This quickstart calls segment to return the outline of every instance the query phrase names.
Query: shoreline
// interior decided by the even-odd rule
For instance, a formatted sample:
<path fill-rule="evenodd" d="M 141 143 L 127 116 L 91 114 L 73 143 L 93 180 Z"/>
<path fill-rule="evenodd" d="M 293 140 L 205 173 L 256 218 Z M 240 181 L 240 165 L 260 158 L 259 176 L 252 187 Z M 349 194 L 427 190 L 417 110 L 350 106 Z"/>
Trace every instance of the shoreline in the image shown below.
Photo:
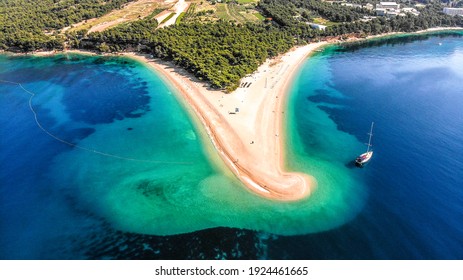
<path fill-rule="evenodd" d="M 150 66 L 163 76 L 170 84 L 174 86 L 193 110 L 205 128 L 210 140 L 223 161 L 232 172 L 250 190 L 269 199 L 288 201 L 293 201 L 303 199 L 309 196 L 317 185 L 316 179 L 308 174 L 284 171 L 285 160 L 284 143 L 284 136 L 279 132 L 284 132 L 284 112 L 290 87 L 294 80 L 299 69 L 310 55 L 317 49 L 326 45 L 356 41 L 366 41 L 372 39 L 403 34 L 412 34 L 429 33 L 448 30 L 463 30 L 463 28 L 433 28 L 413 33 L 389 33 L 342 41 L 323 41 L 295 47 L 286 53 L 275 58 L 270 59 L 260 66 L 256 72 L 241 79 L 241 84 L 252 83 L 249 87 L 239 88 L 230 94 L 226 94 L 221 91 L 209 90 L 207 83 L 200 81 L 185 70 L 168 62 L 157 59 L 151 59 L 147 56 L 134 53 L 123 53 L 123 55 L 136 59 Z M 259 148 L 265 151 L 257 152 L 251 149 L 251 145 L 262 144 Z M 233 112 L 233 108 L 238 108 L 239 112 Z M 278 80 L 274 80 L 278 74 Z"/>
<path fill-rule="evenodd" d="M 145 55 L 137 53 L 124 53 L 118 54 L 139 61 L 154 69 L 156 73 L 176 90 L 194 113 L 196 118 L 200 121 L 216 151 L 229 170 L 252 192 L 273 200 L 288 201 L 295 201 L 308 197 L 317 185 L 316 179 L 308 174 L 284 171 L 285 160 L 284 143 L 284 122 L 284 113 L 288 99 L 289 90 L 300 68 L 310 55 L 317 49 L 325 45 L 363 41 L 384 37 L 405 34 L 419 34 L 450 30 L 463 30 L 463 28 L 455 28 L 433 28 L 412 33 L 396 32 L 369 36 L 365 38 L 352 37 L 345 40 L 332 39 L 295 47 L 286 53 L 268 60 L 258 68 L 256 72 L 241 79 L 241 86 L 231 94 L 227 94 L 221 91 L 209 89 L 207 83 L 199 80 L 185 70 L 171 63 Z M 76 53 L 86 55 L 103 55 L 94 51 L 71 50 L 60 51 L 38 52 L 31 54 L 41 56 L 50 56 L 62 53 Z M 115 54 L 102 54 L 104 55 L 115 56 Z"/>
<path fill-rule="evenodd" d="M 284 141 L 280 132 L 283 131 L 284 106 L 286 105 L 286 95 L 297 71 L 311 52 L 320 47 L 328 44 L 328 42 L 321 42 L 295 48 L 283 55 L 268 60 L 254 73 L 242 79 L 241 86 L 230 95 L 220 91 L 208 89 L 206 83 L 200 81 L 185 70 L 170 63 L 151 58 L 147 55 L 143 55 L 132 53 L 124 53 L 124 55 L 142 62 L 148 65 L 158 73 L 178 91 L 201 122 L 215 148 L 222 160 L 233 173 L 249 189 L 255 193 L 270 199 L 286 201 L 300 200 L 310 195 L 316 185 L 316 179 L 309 175 L 295 172 L 284 172 Z"/>
<path fill-rule="evenodd" d="M 420 34 L 433 33 L 443 31 L 463 31 L 463 27 L 433 27 L 435 28 L 430 28 L 413 32 L 391 32 L 382 34 L 372 35 L 363 38 L 361 37 L 350 37 L 344 40 L 337 40 L 329 42 L 332 43 L 330 44 L 357 42 L 365 41 L 374 39 L 378 39 L 386 37 L 390 37 L 398 35 L 416 35 Z"/>

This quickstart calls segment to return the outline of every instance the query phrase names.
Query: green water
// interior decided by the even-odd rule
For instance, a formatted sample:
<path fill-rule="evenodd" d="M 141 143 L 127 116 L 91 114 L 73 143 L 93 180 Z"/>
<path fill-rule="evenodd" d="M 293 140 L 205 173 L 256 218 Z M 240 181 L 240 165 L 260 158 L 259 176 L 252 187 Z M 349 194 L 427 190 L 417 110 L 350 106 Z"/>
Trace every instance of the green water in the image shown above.
<path fill-rule="evenodd" d="M 360 145 L 351 137 L 336 130 L 334 123 L 321 111 L 316 108 L 309 108 L 312 122 L 317 123 L 310 131 L 318 142 L 312 150 L 303 150 L 291 114 L 288 119 L 287 165 L 290 170 L 301 171 L 314 175 L 318 182 L 317 190 L 308 198 L 297 202 L 285 202 L 273 201 L 260 197 L 246 189 L 224 166 L 199 122 L 180 100 L 180 96 L 148 67 L 135 61 L 122 58 L 98 58 L 82 56 L 72 56 L 70 60 L 60 56 L 53 58 L 16 58 L 15 64 L 18 72 L 27 75 L 18 79 L 27 88 L 35 93 L 34 104 L 39 110 L 39 119 L 52 119 L 48 127 L 58 135 L 71 128 L 90 128 L 94 132 L 77 141 L 79 146 L 126 158 L 120 159 L 77 149 L 67 149 L 54 156 L 51 163 L 41 162 L 46 167 L 44 184 L 73 201 L 78 209 L 101 218 L 117 229 L 129 232 L 159 235 L 169 235 L 190 232 L 213 227 L 229 227 L 249 229 L 284 235 L 294 235 L 326 230 L 341 225 L 355 216 L 363 204 L 364 193 L 360 178 L 355 178 L 343 163 L 348 158 L 339 155 Z M 146 103 L 131 100 L 113 104 L 114 100 L 141 90 L 139 98 L 150 98 Z M 142 104 L 128 113 L 137 117 L 123 117 L 124 104 Z M 291 113 L 298 102 L 293 92 L 288 104 Z M 62 144 L 46 137 L 51 148 Z M 14 79 L 19 74 L 13 73 L 3 79 Z M 293 91 L 300 90 L 296 81 Z M 105 114 L 116 117 L 110 120 Z M 40 79 L 32 79 L 38 75 L 42 75 Z"/>
<path fill-rule="evenodd" d="M 356 171 L 352 163 L 353 157 L 365 148 L 355 137 L 340 130 L 326 112 L 320 109 L 319 104 L 305 100 L 308 93 L 315 92 L 326 80 L 330 80 L 331 72 L 324 56 L 330 56 L 334 47 L 329 47 L 324 50 L 323 54 L 317 53 L 310 57 L 302 67 L 293 84 L 292 90 L 288 97 L 286 127 L 286 148 L 287 156 L 286 165 L 288 170 L 294 170 L 309 174 L 315 177 L 317 181 L 317 188 L 315 193 L 305 202 L 300 210 L 302 215 L 306 215 L 306 220 L 310 221 L 305 228 L 305 232 L 314 232 L 336 227 L 343 224 L 353 218 L 361 209 L 368 194 L 362 175 Z M 337 98 L 343 98 L 341 94 L 334 92 Z M 337 106 L 330 104 L 322 104 L 326 106 Z"/>

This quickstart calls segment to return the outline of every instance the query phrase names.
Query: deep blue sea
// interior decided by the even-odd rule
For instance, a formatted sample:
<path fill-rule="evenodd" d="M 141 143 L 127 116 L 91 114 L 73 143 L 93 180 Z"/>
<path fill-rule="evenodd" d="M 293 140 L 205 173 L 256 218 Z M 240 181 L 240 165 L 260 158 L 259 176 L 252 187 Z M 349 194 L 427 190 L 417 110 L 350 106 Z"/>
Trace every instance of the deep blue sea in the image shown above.
<path fill-rule="evenodd" d="M 344 46 L 330 46 L 308 59 L 295 82 L 288 105 L 288 168 L 319 174 L 320 189 L 312 200 L 290 205 L 272 203 L 248 194 L 218 163 L 201 131 L 167 85 L 142 64 L 124 58 L 90 57 L 75 55 L 59 55 L 54 57 L 0 56 L 0 193 L 0 259 L 463 259 L 463 34 L 458 32 L 427 35 L 398 36 Z M 373 159 L 365 168 L 356 168 L 351 161 L 366 149 L 367 131 L 374 120 Z M 303 215 L 307 215 L 307 234 L 274 234 L 283 231 L 280 221 L 305 228 Z M 330 222 L 319 226 L 315 217 L 326 217 Z M 341 213 L 349 213 L 338 220 L 332 220 Z M 40 128 L 34 118 L 34 111 L 40 124 L 46 131 Z"/>
<path fill-rule="evenodd" d="M 330 155 L 329 148 L 317 148 L 331 137 L 314 135 L 313 130 L 329 130 L 326 125 L 320 128 L 317 124 L 334 123 L 336 129 L 328 134 L 352 135 L 361 143 L 367 142 L 371 122 L 375 123 L 372 140 L 374 155 L 370 163 L 362 169 L 354 167 L 351 161 L 344 162 L 352 171 L 362 176 L 367 188 L 366 204 L 355 219 L 334 230 L 305 236 L 278 239 L 271 245 L 272 257 L 328 259 L 463 259 L 463 41 L 462 32 L 427 35 L 398 36 L 342 46 L 331 46 L 309 59 L 296 82 L 290 106 L 294 113 L 294 133 L 301 139 L 302 147 L 297 147 L 307 153 Z M 352 154 L 351 149 L 345 149 L 352 160 L 366 149 L 365 145 Z"/>

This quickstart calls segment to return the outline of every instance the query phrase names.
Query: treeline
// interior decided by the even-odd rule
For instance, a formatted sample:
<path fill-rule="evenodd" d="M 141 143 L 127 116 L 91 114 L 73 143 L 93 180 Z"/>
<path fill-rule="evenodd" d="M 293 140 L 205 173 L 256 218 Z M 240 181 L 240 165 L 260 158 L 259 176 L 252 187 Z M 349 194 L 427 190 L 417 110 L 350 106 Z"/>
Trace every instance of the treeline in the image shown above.
<path fill-rule="evenodd" d="M 24 51 L 26 52 L 38 49 L 60 49 L 63 45 L 63 37 L 58 34 L 54 34 L 54 31 L 78 22 L 88 19 L 101 16 L 112 10 L 119 8 L 124 4 L 134 0 L 42 0 L 38 1 L 20 0 L 2 0 L 0 3 L 0 48 Z"/>
<path fill-rule="evenodd" d="M 290 0 L 297 8 L 307 10 L 333 22 L 350 22 L 358 20 L 362 18 L 366 15 L 374 15 L 374 12 L 367 9 L 344 6 L 336 3 L 330 3 L 322 1 L 312 0 Z"/>
<path fill-rule="evenodd" d="M 336 3 L 332 3 L 316 0 L 260 0 L 259 6 L 267 15 L 271 16 L 273 20 L 284 26 L 290 26 L 296 24 L 297 20 L 297 16 L 301 16 L 306 20 L 311 20 L 312 17 L 322 17 L 333 22 L 350 22 L 361 19 L 364 15 L 373 15 L 372 12 L 366 9 L 355 8 L 341 5 Z"/>
<path fill-rule="evenodd" d="M 280 29 L 293 35 L 297 43 L 299 44 L 311 41 L 315 37 L 319 36 L 320 32 L 311 28 L 310 26 L 303 22 L 303 20 L 308 20 L 309 15 L 308 15 L 303 11 L 299 11 L 297 7 L 293 3 L 289 3 L 285 1 L 261 0 L 258 6 L 264 15 L 273 22 L 277 23 Z M 303 14 L 302 20 L 296 16 Z"/>
<path fill-rule="evenodd" d="M 317 37 L 337 36 L 354 33 L 364 35 L 380 34 L 390 32 L 411 32 L 436 27 L 454 27 L 458 26 L 463 27 L 463 17 L 459 16 L 450 16 L 443 13 L 441 4 L 435 3 L 428 5 L 424 9 L 420 10 L 420 15 L 416 16 L 409 14 L 405 16 L 398 16 L 393 18 L 379 17 L 369 20 L 360 20 L 365 15 L 371 15 L 370 12 L 364 9 L 356 9 L 314 0 L 261 0 L 259 6 L 263 11 L 267 17 L 270 17 L 278 23 L 281 27 L 289 32 L 300 41 L 310 41 Z M 304 21 L 309 21 L 312 15 L 320 15 L 334 22 L 341 21 L 343 22 L 328 26 L 325 31 L 317 33 L 309 30 Z"/>
<path fill-rule="evenodd" d="M 372 12 L 365 9 L 361 9 L 343 6 L 315 0 L 261 0 L 258 6 L 266 17 L 277 23 L 282 29 L 287 31 L 295 37 L 298 43 L 309 42 L 322 37 L 345 34 L 349 32 L 353 32 L 351 26 L 345 23 L 350 23 L 358 21 L 365 16 L 370 16 Z M 332 22 L 346 22 L 343 24 L 336 24 L 331 31 L 327 32 L 312 29 L 307 23 L 312 21 L 317 17 L 321 17 L 329 20 Z M 350 28 L 345 28 L 346 25 Z"/>
<path fill-rule="evenodd" d="M 126 25 L 99 32 L 91 33 L 80 40 L 78 47 L 82 48 L 102 50 L 102 46 L 107 51 L 118 51 L 135 50 L 149 53 L 158 58 L 171 61 L 192 73 L 197 77 L 209 82 L 213 88 L 231 91 L 237 88 L 240 78 L 255 71 L 267 58 L 275 56 L 287 50 L 294 45 L 294 39 L 288 32 L 284 32 L 269 25 L 246 24 L 240 25 L 223 21 L 205 24 L 197 23 L 175 25 L 153 31 L 154 23 L 147 23 L 137 27 L 135 34 L 133 26 Z"/>
<path fill-rule="evenodd" d="M 67 33 L 67 38 L 71 48 L 82 49 L 90 49 L 105 52 L 120 52 L 130 50 L 139 50 L 140 45 L 146 46 L 148 43 L 158 25 L 157 19 L 152 18 L 147 18 L 145 19 L 122 24 L 102 32 L 94 32 L 87 35 L 86 36 L 87 30 Z"/>
<path fill-rule="evenodd" d="M 335 36 L 352 33 L 358 33 L 366 35 L 370 35 L 381 34 L 391 32 L 413 32 L 435 27 L 463 27 L 463 17 L 459 16 L 450 16 L 442 13 L 442 8 L 438 3 L 433 5 L 429 5 L 420 11 L 420 15 L 416 16 L 409 14 L 405 16 L 399 16 L 392 18 L 378 17 L 368 21 L 360 21 L 336 25 L 328 27 L 325 32 L 325 36 Z"/>
<path fill-rule="evenodd" d="M 51 31 L 91 17 L 99 16 L 130 1 L 126 0 L 44 0 L 35 2 L 24 0 L 2 0 L 0 4 L 0 49 L 26 52 L 39 49 L 62 49 L 65 42 L 72 48 L 97 50 L 103 52 L 137 51 L 151 54 L 156 57 L 173 62 L 191 72 L 197 77 L 210 83 L 213 88 L 231 91 L 237 87 L 240 79 L 256 70 L 266 59 L 287 51 L 294 45 L 328 37 L 355 34 L 361 36 L 391 32 L 410 32 L 440 26 L 463 26 L 463 17 L 442 14 L 442 4 L 434 3 L 422 10 L 419 16 L 410 15 L 392 18 L 379 17 L 369 20 L 362 20 L 363 15 L 369 15 L 369 11 L 313 0 L 260 0 L 259 9 L 268 17 L 274 19 L 262 24 L 238 24 L 222 21 L 211 23 L 188 22 L 183 24 L 179 19 L 178 24 L 157 30 L 158 22 L 152 16 L 130 23 L 126 23 L 104 31 L 87 34 L 86 30 L 68 33 L 64 36 Z M 323 31 L 312 29 L 306 22 L 319 15 L 335 22 Z M 193 13 L 193 8 L 186 13 Z"/>

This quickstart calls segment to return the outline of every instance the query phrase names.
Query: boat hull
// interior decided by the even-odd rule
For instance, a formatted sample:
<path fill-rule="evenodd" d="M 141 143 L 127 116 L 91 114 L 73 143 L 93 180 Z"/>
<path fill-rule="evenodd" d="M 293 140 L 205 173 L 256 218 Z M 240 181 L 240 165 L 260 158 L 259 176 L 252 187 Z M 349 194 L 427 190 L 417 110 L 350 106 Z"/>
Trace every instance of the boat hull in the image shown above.
<path fill-rule="evenodd" d="M 373 151 L 369 151 L 369 152 L 364 153 L 360 155 L 356 158 L 355 162 L 357 166 L 362 166 L 368 163 L 370 160 L 373 154 Z"/>

